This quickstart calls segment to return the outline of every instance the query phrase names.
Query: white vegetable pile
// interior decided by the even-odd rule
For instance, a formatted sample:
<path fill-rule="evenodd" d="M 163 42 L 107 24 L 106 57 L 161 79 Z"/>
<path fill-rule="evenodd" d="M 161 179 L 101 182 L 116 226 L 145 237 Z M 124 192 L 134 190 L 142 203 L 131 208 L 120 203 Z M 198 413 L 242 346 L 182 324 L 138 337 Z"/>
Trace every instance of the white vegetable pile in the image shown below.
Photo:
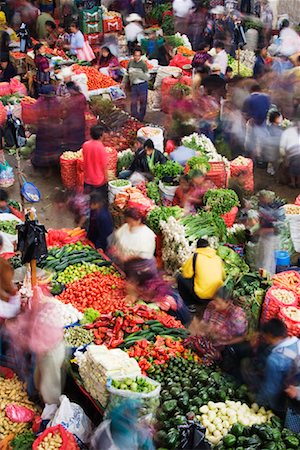
<path fill-rule="evenodd" d="M 178 270 L 187 259 L 193 254 L 194 246 L 189 244 L 189 242 L 185 236 L 185 230 L 184 226 L 179 223 L 174 217 L 169 217 L 168 221 L 161 221 L 160 224 L 164 239 L 163 238 L 162 258 L 164 262 L 164 267 L 167 272 L 172 274 Z"/>
<path fill-rule="evenodd" d="M 83 318 L 83 314 L 76 309 L 71 303 L 65 304 L 61 302 L 57 299 L 53 297 L 45 297 L 44 300 L 45 301 L 55 305 L 54 311 L 55 319 L 61 326 L 67 326 L 77 322 Z"/>
<path fill-rule="evenodd" d="M 228 432 L 234 424 L 239 423 L 245 426 L 251 426 L 255 424 L 262 424 L 267 422 L 274 415 L 271 410 L 266 411 L 264 407 L 259 407 L 256 403 L 252 404 L 251 408 L 245 403 L 231 401 L 227 400 L 228 401 L 218 403 L 210 402 L 200 408 L 201 415 L 196 417 L 206 429 L 206 439 L 214 445 L 217 445 Z"/>
<path fill-rule="evenodd" d="M 105 407 L 107 403 L 109 394 L 106 388 L 107 378 L 122 378 L 141 375 L 141 370 L 137 362 L 134 358 L 130 358 L 127 353 L 119 349 L 108 350 L 106 346 L 90 345 L 82 356 L 79 361 L 79 372 L 84 384 L 85 389 L 92 395 L 92 397 L 99 401 L 102 406 Z"/>
<path fill-rule="evenodd" d="M 188 136 L 187 136 L 182 139 L 182 144 L 187 147 L 191 148 L 199 152 L 208 157 L 209 162 L 219 162 L 223 161 L 226 167 L 229 167 L 229 161 L 218 153 L 214 145 L 210 139 L 203 134 L 194 133 Z M 195 149 L 194 144 L 196 143 L 197 149 Z M 191 147 L 191 143 L 193 146 Z"/>

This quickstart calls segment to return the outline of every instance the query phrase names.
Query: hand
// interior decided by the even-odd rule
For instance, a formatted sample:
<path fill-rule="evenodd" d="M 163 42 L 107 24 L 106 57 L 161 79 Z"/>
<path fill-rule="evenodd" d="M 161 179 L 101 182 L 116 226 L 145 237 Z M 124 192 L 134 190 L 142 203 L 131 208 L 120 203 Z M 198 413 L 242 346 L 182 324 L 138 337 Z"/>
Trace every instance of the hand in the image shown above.
<path fill-rule="evenodd" d="M 291 399 L 295 399 L 297 396 L 297 387 L 295 386 L 290 385 L 286 390 L 285 388 L 285 392 Z"/>

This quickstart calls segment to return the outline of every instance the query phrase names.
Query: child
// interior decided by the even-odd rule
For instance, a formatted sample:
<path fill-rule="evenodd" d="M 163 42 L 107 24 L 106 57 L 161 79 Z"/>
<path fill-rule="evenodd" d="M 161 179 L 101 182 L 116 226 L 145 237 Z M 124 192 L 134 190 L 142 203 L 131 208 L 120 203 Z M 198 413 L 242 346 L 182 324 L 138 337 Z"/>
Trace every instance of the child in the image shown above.
<path fill-rule="evenodd" d="M 113 222 L 112 217 L 101 194 L 97 192 L 91 194 L 90 199 L 90 219 L 87 236 L 90 241 L 95 245 L 96 249 L 101 249 L 106 252 L 107 246 L 107 241 L 108 237 L 112 234 L 113 230 Z"/>
<path fill-rule="evenodd" d="M 70 36 L 66 31 L 65 27 L 63 23 L 59 23 L 57 31 L 58 31 L 58 37 L 56 43 L 56 48 L 63 49 L 64 49 L 65 46 L 70 44 Z"/>
<path fill-rule="evenodd" d="M 8 194 L 4 189 L 0 189 L 0 214 L 5 213 L 12 214 L 22 220 L 24 219 L 23 214 L 15 208 L 13 206 L 9 205 L 9 198 Z"/>
<path fill-rule="evenodd" d="M 189 175 L 182 175 L 180 178 L 180 182 L 179 186 L 176 190 L 175 195 L 173 201 L 173 206 L 179 206 L 182 208 L 186 207 L 187 204 L 189 199 L 189 195 L 191 188 L 190 180 L 188 176 Z"/>

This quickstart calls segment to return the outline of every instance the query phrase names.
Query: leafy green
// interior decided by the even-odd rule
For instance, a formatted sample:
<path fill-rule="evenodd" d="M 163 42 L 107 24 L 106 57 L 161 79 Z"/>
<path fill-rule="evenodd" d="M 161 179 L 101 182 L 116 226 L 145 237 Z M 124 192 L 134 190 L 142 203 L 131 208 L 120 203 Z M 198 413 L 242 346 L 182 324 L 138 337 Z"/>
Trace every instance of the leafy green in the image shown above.
<path fill-rule="evenodd" d="M 158 22 L 159 25 L 161 25 L 163 18 L 162 18 L 164 13 L 167 11 L 171 11 L 172 10 L 172 6 L 171 3 L 167 3 L 159 5 L 153 7 L 150 14 L 152 19 Z"/>
<path fill-rule="evenodd" d="M 226 230 L 226 226 L 223 219 L 214 213 L 212 212 L 201 211 L 194 215 L 188 215 L 181 219 L 182 226 L 184 224 L 186 238 L 191 242 L 195 241 L 206 236 L 211 237 L 215 236 L 219 238 L 219 240 L 223 242 L 225 240 L 227 231 Z"/>
<path fill-rule="evenodd" d="M 164 33 L 164 34 L 169 35 L 174 34 L 175 30 L 174 25 L 174 20 L 173 16 L 169 15 L 166 15 L 163 20 L 161 27 Z"/>
<path fill-rule="evenodd" d="M 96 310 L 92 308 L 88 308 L 84 311 L 84 315 L 80 322 L 82 325 L 87 324 L 93 323 L 99 316 L 100 318 L 100 313 Z"/>
<path fill-rule="evenodd" d="M 191 87 L 179 82 L 178 82 L 171 88 L 170 93 L 173 97 L 179 98 L 190 95 L 191 91 Z"/>
<path fill-rule="evenodd" d="M 154 231 L 157 235 L 160 231 L 160 221 L 167 221 L 169 217 L 174 216 L 172 217 L 179 218 L 183 215 L 183 211 L 180 207 L 176 206 L 174 206 L 166 207 L 162 206 L 160 207 L 155 208 L 148 214 L 147 219 L 147 225 L 152 229 L 153 233 Z"/>
<path fill-rule="evenodd" d="M 31 431 L 26 431 L 22 433 L 17 435 L 16 435 L 10 444 L 12 449 L 15 450 L 30 450 L 32 449 L 32 445 L 36 438 L 35 434 Z"/>
<path fill-rule="evenodd" d="M 228 279 L 232 279 L 236 281 L 244 274 L 246 274 L 250 270 L 248 265 L 244 261 L 241 256 L 240 256 L 233 250 L 228 247 L 224 246 L 219 246 L 217 252 L 217 253 L 224 262 L 226 275 Z"/>
<path fill-rule="evenodd" d="M 189 171 L 194 170 L 199 170 L 205 174 L 206 173 L 210 170 L 210 165 L 206 156 L 202 155 L 203 156 L 195 156 L 191 158 L 187 161 L 187 163 L 189 167 Z"/>
<path fill-rule="evenodd" d="M 157 183 L 152 181 L 153 182 L 148 182 L 146 186 L 147 196 L 152 200 L 158 205 L 160 202 L 161 201 L 159 188 Z"/>
<path fill-rule="evenodd" d="M 176 48 L 180 46 L 184 46 L 185 44 L 185 42 L 183 38 L 175 35 L 170 35 L 172 36 L 166 36 L 165 39 L 168 44 L 173 47 Z"/>
<path fill-rule="evenodd" d="M 166 163 L 162 164 L 159 163 L 155 164 L 153 172 L 155 177 L 160 180 L 167 177 L 174 179 L 178 177 L 182 174 L 183 174 L 183 167 L 177 162 L 172 161 L 168 160 Z"/>
<path fill-rule="evenodd" d="M 233 207 L 241 205 L 240 204 L 237 194 L 233 190 L 229 189 L 211 189 L 206 192 L 203 199 L 205 205 L 210 207 L 211 211 L 217 214 L 221 215 L 226 213 L 230 211 Z"/>
<path fill-rule="evenodd" d="M 118 157 L 117 168 L 117 172 L 119 173 L 123 170 L 124 170 L 128 169 L 132 162 L 134 158 L 134 153 L 130 151 L 124 151 L 126 152 L 122 152 L 122 154 Z"/>

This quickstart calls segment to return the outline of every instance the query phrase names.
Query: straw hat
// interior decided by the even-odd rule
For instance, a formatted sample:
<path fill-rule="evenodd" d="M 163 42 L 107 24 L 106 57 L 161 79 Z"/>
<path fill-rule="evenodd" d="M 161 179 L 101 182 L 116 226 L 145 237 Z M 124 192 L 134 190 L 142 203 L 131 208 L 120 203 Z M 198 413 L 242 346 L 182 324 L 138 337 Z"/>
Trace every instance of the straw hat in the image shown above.
<path fill-rule="evenodd" d="M 126 19 L 126 22 L 130 23 L 131 22 L 142 22 L 143 20 L 140 15 L 139 15 L 135 13 L 131 13 Z"/>
<path fill-rule="evenodd" d="M 218 64 L 212 64 L 211 69 L 211 73 L 220 72 L 221 72 L 221 66 Z"/>

